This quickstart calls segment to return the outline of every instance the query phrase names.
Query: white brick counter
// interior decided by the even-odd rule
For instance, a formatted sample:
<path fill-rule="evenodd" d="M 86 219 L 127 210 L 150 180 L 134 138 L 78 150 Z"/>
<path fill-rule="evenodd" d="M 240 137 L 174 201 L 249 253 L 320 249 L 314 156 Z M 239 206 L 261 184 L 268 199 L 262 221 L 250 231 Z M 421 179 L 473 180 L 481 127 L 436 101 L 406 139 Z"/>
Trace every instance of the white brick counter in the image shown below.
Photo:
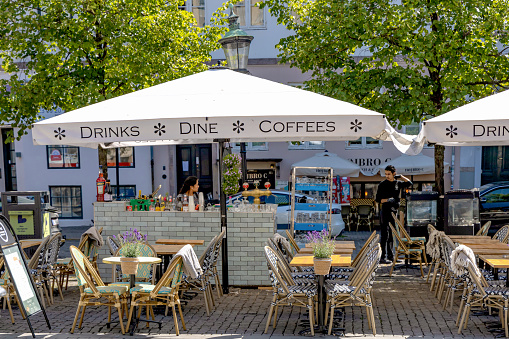
<path fill-rule="evenodd" d="M 98 265 L 100 274 L 105 282 L 109 282 L 111 278 L 111 265 L 102 263 L 102 258 L 110 256 L 109 250 L 106 242 L 107 236 L 116 235 L 132 228 L 136 228 L 148 236 L 149 243 L 153 245 L 158 238 L 202 239 L 206 243 L 202 246 L 195 246 L 194 250 L 199 258 L 210 240 L 216 235 L 220 233 L 220 212 L 155 212 L 125 211 L 125 202 L 115 202 L 105 203 L 95 202 L 94 207 L 94 219 L 96 227 L 103 227 L 103 237 L 106 243 L 99 251 Z M 270 285 L 263 247 L 268 238 L 272 236 L 274 231 L 274 219 L 272 213 L 246 213 L 228 212 L 228 229 L 229 285 L 250 286 Z M 217 268 L 221 271 L 221 254 Z"/>

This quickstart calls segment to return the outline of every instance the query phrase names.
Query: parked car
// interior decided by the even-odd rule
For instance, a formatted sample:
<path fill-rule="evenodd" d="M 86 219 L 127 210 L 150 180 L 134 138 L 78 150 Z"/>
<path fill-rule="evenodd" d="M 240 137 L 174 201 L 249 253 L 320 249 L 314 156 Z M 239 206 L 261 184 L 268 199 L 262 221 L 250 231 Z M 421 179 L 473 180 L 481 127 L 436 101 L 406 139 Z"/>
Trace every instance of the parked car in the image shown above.
<path fill-rule="evenodd" d="M 480 213 L 481 225 L 488 221 L 492 221 L 492 225 L 490 229 L 490 233 L 494 233 L 497 229 L 506 224 L 509 224 L 509 181 L 502 181 L 498 182 L 494 182 L 480 186 Z"/>
<path fill-rule="evenodd" d="M 278 205 L 275 217 L 275 222 L 278 229 L 288 229 L 291 211 L 291 192 L 287 191 L 271 190 L 273 196 L 261 196 L 260 200 L 262 204 L 269 203 L 277 203 Z M 344 230 L 345 226 L 341 213 L 341 205 L 333 203 L 331 211 L 332 215 L 331 219 L 332 223 L 332 230 L 331 232 L 333 236 L 337 236 Z M 295 196 L 297 201 L 304 201 L 309 198 L 305 195 L 296 193 Z M 232 202 L 244 199 L 240 192 L 232 197 Z M 253 199 L 252 197 L 249 199 L 252 204 Z"/>

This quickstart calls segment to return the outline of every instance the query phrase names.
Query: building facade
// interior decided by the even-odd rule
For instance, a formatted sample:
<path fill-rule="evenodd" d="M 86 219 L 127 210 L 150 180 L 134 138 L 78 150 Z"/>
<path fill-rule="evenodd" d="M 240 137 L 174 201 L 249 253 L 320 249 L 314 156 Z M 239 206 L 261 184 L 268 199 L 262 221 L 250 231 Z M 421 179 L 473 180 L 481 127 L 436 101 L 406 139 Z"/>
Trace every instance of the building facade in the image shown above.
<path fill-rule="evenodd" d="M 51 204 L 62 211 L 60 222 L 61 226 L 79 226 L 92 225 L 93 213 L 92 203 L 96 200 L 96 181 L 99 170 L 97 150 L 80 147 L 56 146 L 34 146 L 30 132 L 19 141 L 6 144 L 0 149 L 3 164 L 0 168 L 0 191 L 18 190 L 22 191 L 49 190 L 51 198 Z M 116 163 L 119 167 L 119 198 L 124 199 L 132 198 L 141 190 L 143 194 L 149 194 L 161 184 L 158 194 L 174 196 L 187 176 L 196 174 L 200 179 L 200 190 L 211 198 L 217 198 L 219 194 L 218 151 L 216 144 L 152 146 L 119 149 L 120 156 L 117 160 L 113 149 L 108 157 L 109 177 L 113 186 L 113 193 L 117 194 Z M 321 152 L 328 151 L 358 164 L 362 169 L 362 174 L 357 178 L 350 178 L 352 198 L 372 198 L 376 192 L 376 186 L 382 179 L 377 167 L 401 155 L 392 143 L 366 138 L 357 140 L 328 142 L 301 142 L 297 140 L 275 143 L 247 143 L 247 170 L 270 170 L 274 171 L 276 188 L 287 189 L 292 164 Z M 242 29 L 254 37 L 251 47 L 248 69 L 252 75 L 292 86 L 300 85 L 310 78 L 310 74 L 278 63 L 278 52 L 274 45 L 289 32 L 269 15 L 267 9 L 261 10 L 254 6 L 258 1 L 251 0 L 238 3 L 235 8 L 240 17 Z M 505 149 L 483 149 L 479 147 L 446 147 L 446 161 L 451 164 L 451 173 L 445 174 L 446 188 L 467 188 L 478 187 L 481 183 L 481 170 L 483 184 L 489 179 L 488 168 L 501 178 L 509 177 L 509 170 L 505 171 L 505 156 Z M 201 1 L 185 1 L 181 8 L 193 12 L 199 25 L 203 25 L 222 2 L 217 0 Z M 413 176 L 416 190 L 434 182 L 434 174 Z M 221 49 L 212 54 L 213 61 L 224 60 L 224 54 Z M 419 126 L 403 126 L 403 131 L 410 134 L 418 132 Z M 2 142 L 6 138 L 10 126 L 2 126 Z M 433 157 L 433 147 L 423 149 L 425 155 Z M 44 112 L 47 118 L 63 112 Z M 239 145 L 232 145 L 233 152 L 239 152 Z M 309 115 L 320 112 L 318 108 Z M 264 104 L 258 102 L 261 111 Z M 501 160 L 504 166 L 497 166 Z"/>

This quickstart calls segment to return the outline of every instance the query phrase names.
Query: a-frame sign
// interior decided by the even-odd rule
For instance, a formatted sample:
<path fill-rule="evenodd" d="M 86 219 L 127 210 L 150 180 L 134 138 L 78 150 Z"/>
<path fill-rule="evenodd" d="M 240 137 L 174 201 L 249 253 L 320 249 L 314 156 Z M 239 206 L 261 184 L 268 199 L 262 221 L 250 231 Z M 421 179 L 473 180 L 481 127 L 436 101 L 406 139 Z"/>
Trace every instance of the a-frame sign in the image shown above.
<path fill-rule="evenodd" d="M 35 334 L 30 321 L 30 317 L 41 312 L 43 312 L 48 328 L 51 329 L 50 323 L 44 308 L 43 309 L 39 294 L 36 291 L 36 286 L 31 276 L 28 272 L 28 267 L 16 234 L 8 220 L 5 216 L 0 215 L 0 247 L 4 257 L 4 263 L 8 270 L 11 281 L 14 287 L 26 317 L 27 322 L 32 334 L 35 339 Z"/>

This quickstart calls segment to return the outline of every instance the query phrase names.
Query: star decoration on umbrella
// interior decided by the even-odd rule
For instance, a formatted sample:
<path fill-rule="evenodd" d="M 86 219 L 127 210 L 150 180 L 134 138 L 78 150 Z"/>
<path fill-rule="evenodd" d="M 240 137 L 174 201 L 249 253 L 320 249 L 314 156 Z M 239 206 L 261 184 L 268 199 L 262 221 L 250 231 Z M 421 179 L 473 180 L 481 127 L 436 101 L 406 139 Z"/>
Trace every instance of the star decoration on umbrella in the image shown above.
<path fill-rule="evenodd" d="M 244 123 L 241 123 L 238 119 L 236 123 L 233 123 L 233 131 L 238 133 L 238 134 L 242 131 L 244 131 Z"/>
<path fill-rule="evenodd" d="M 353 125 L 349 128 L 354 130 L 354 132 L 358 132 L 357 131 L 362 129 L 361 124 L 362 126 L 362 122 L 357 119 L 355 119 L 354 122 L 350 122 L 351 125 Z"/>
<path fill-rule="evenodd" d="M 160 136 L 165 133 L 166 133 L 165 128 L 164 130 L 165 126 L 166 125 L 162 125 L 163 124 L 159 123 L 158 124 L 154 126 L 155 131 L 153 132 L 159 135 Z"/>
<path fill-rule="evenodd" d="M 451 127 L 446 128 L 446 136 L 450 136 L 450 138 L 452 138 L 459 133 L 455 132 L 457 131 L 457 128 L 452 125 L 449 126 Z"/>
<path fill-rule="evenodd" d="M 59 138 L 57 139 L 62 140 L 62 138 L 65 138 L 65 130 L 60 128 L 60 127 L 56 130 L 54 130 L 55 136 L 55 138 Z"/>

